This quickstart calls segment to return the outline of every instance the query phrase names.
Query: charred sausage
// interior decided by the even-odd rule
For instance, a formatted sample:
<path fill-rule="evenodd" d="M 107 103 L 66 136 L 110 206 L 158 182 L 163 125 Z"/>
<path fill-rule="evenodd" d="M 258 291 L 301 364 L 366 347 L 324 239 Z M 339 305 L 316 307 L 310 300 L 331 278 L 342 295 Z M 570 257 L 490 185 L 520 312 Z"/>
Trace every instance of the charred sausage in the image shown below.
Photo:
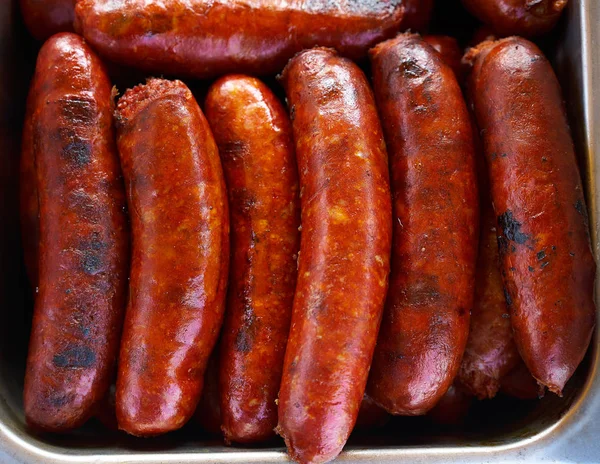
<path fill-rule="evenodd" d="M 414 415 L 424 414 L 436 404 L 448 389 L 456 376 L 465 347 L 469 328 L 469 316 L 473 303 L 474 277 L 478 232 L 478 204 L 472 132 L 468 111 L 454 73 L 435 50 L 415 34 L 401 34 L 396 38 L 378 45 L 371 52 L 374 88 L 390 155 L 394 214 L 394 241 L 392 251 L 392 272 L 383 320 L 366 392 L 391 414 Z"/>
<path fill-rule="evenodd" d="M 285 109 L 265 84 L 255 78 L 239 75 L 230 75 L 219 80 L 210 87 L 206 100 L 205 111 L 219 150 L 228 189 L 231 223 L 231 262 L 226 314 L 221 345 L 220 384 L 222 428 L 226 442 L 249 443 L 263 441 L 271 437 L 277 422 L 276 402 L 281 379 L 295 287 L 299 232 L 298 177 L 293 145 L 291 125 Z"/>
<path fill-rule="evenodd" d="M 31 34 L 38 40 L 45 40 L 54 34 L 61 32 L 68 32 L 73 31 L 74 11 L 76 0 L 20 0 L 21 12 L 26 26 Z"/>
<path fill-rule="evenodd" d="M 513 37 L 493 42 L 486 42 L 471 51 L 466 58 L 473 63 L 469 87 L 483 141 L 491 185 L 491 193 L 498 225 L 498 243 L 507 303 L 510 309 L 512 327 L 519 352 L 534 377 L 558 395 L 582 359 L 589 344 L 595 322 L 595 308 L 593 300 L 595 265 L 590 246 L 586 205 L 572 140 L 563 106 L 560 87 L 549 62 L 534 44 L 522 38 Z"/>
<path fill-rule="evenodd" d="M 190 91 L 182 82 L 151 78 L 147 83 L 127 90 L 117 105 L 117 141 L 125 180 L 132 225 L 132 262 L 129 297 L 120 354 L 116 396 L 117 418 L 120 429 L 137 436 L 151 436 L 181 428 L 193 414 L 200 398 L 204 374 L 209 356 L 216 342 L 223 318 L 229 256 L 229 220 L 225 184 L 216 145 L 206 120 Z"/>
<path fill-rule="evenodd" d="M 331 460 L 341 451 L 355 423 L 362 399 L 382 313 L 388 279 L 391 238 L 391 210 L 386 149 L 372 93 L 364 75 L 356 65 L 329 49 L 317 48 L 300 53 L 286 66 L 282 77 L 292 118 L 301 190 L 301 220 L 302 228 L 297 286 L 294 299 L 291 329 L 285 356 L 283 376 L 279 397 L 279 423 L 277 431 L 285 439 L 291 458 L 304 463 L 319 463 Z"/>
<path fill-rule="evenodd" d="M 129 237 L 125 211 L 125 196 L 114 139 L 112 88 L 103 66 L 81 37 L 65 32 L 55 36 L 45 43 L 39 53 L 26 123 L 26 134 L 30 135 L 39 207 L 39 278 L 25 379 L 24 404 L 27 421 L 32 427 L 49 431 L 62 432 L 79 426 L 88 419 L 104 396 L 111 381 L 122 325 L 128 269 L 128 249 Z"/>
<path fill-rule="evenodd" d="M 104 56 L 116 62 L 135 66 L 150 71 L 206 78 L 233 72 L 267 75 L 281 71 L 288 59 L 301 50 L 317 45 L 334 47 L 342 54 L 354 58 L 365 56 L 368 49 L 381 40 L 392 36 L 398 31 L 403 14 L 402 0 L 371 1 L 353 0 L 334 2 L 323 0 L 197 0 L 192 2 L 185 0 L 83 0 L 78 2 L 76 9 L 76 28 Z"/>
<path fill-rule="evenodd" d="M 519 35 L 530 37 L 543 34 L 551 30 L 556 24 L 569 0 L 462 0 L 464 5 L 471 13 L 488 26 L 497 34 L 502 36 Z"/>

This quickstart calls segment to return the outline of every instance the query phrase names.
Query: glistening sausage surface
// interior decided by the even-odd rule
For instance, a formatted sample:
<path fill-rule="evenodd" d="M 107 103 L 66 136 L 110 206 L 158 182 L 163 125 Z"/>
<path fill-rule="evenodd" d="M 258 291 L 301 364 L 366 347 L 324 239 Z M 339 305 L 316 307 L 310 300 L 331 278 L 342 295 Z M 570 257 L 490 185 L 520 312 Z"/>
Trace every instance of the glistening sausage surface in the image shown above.
<path fill-rule="evenodd" d="M 590 246 L 586 205 L 572 140 L 563 106 L 560 87 L 549 62 L 534 44 L 524 39 L 514 37 L 492 42 L 485 42 L 467 55 L 474 65 L 469 86 L 479 126 L 483 134 L 484 148 L 490 176 L 492 198 L 498 223 L 498 242 L 507 302 L 510 308 L 513 331 L 520 354 L 534 377 L 553 392 L 560 394 L 565 384 L 581 361 L 589 344 L 595 322 L 595 308 L 593 300 L 595 265 Z"/>
<path fill-rule="evenodd" d="M 76 9 L 76 28 L 103 56 L 120 63 L 135 66 L 150 71 L 206 78 L 233 72 L 265 75 L 279 72 L 296 52 L 318 45 L 334 47 L 341 53 L 352 58 L 364 57 L 370 46 L 397 33 L 403 15 L 402 0 L 365 1 L 360 0 L 231 0 L 83 0 L 78 2 Z"/>
<path fill-rule="evenodd" d="M 129 235 L 125 212 L 125 196 L 114 139 L 111 86 L 101 62 L 78 35 L 66 33 L 51 37 L 39 52 L 33 84 L 31 106 L 25 126 L 31 125 L 30 133 L 39 204 L 39 279 L 25 380 L 24 405 L 27 422 L 33 427 L 50 431 L 62 432 L 84 424 L 107 392 L 113 371 L 121 329 L 127 279 Z"/>
<path fill-rule="evenodd" d="M 491 28 L 496 33 L 502 36 L 515 35 L 520 35 L 528 37 L 535 36 L 548 32 L 554 27 L 569 0 L 462 0 L 465 7 L 475 16 Z"/>
<path fill-rule="evenodd" d="M 263 441 L 271 437 L 277 422 L 277 398 L 280 385 L 295 288 L 300 219 L 297 170 L 290 123 L 286 110 L 264 83 L 255 78 L 239 75 L 230 75 L 219 80 L 210 87 L 204 108 L 218 147 L 227 185 L 231 215 L 231 262 L 226 314 L 221 344 L 220 385 L 222 428 L 226 442 L 249 443 Z"/>
<path fill-rule="evenodd" d="M 299 53 L 285 68 L 282 78 L 292 119 L 301 189 L 301 220 L 302 228 L 298 277 L 279 400 L 279 418 L 278 433 L 284 437 L 292 459 L 305 463 L 321 463 L 334 459 L 342 449 L 355 423 L 362 399 L 381 317 L 388 279 L 391 238 L 391 210 L 386 150 L 372 93 L 364 75 L 355 64 L 328 49 L 318 48 Z"/>
<path fill-rule="evenodd" d="M 394 241 L 392 251 L 392 272 L 386 306 L 369 379 L 367 394 L 390 413 L 406 415 L 423 415 L 435 405 L 448 389 L 457 373 L 468 335 L 469 317 L 473 302 L 474 276 L 478 234 L 478 204 L 472 131 L 467 108 L 452 70 L 443 61 L 440 55 L 417 35 L 401 34 L 396 38 L 378 45 L 371 52 L 374 88 L 390 155 L 394 214 Z"/>
<path fill-rule="evenodd" d="M 61 32 L 68 32 L 73 31 L 74 12 L 76 0 L 20 0 L 21 12 L 25 23 L 30 33 L 38 40 L 45 40 L 54 34 Z"/>
<path fill-rule="evenodd" d="M 120 354 L 116 396 L 117 418 L 120 429 L 137 436 L 156 435 L 180 428 L 192 415 L 200 398 L 204 374 L 209 356 L 217 339 L 223 316 L 229 257 L 229 220 L 225 184 L 216 145 L 207 122 L 188 88 L 180 81 L 150 79 L 147 83 L 128 90 L 118 102 L 117 115 L 118 146 L 125 179 L 132 226 L 132 261 L 129 297 Z"/>

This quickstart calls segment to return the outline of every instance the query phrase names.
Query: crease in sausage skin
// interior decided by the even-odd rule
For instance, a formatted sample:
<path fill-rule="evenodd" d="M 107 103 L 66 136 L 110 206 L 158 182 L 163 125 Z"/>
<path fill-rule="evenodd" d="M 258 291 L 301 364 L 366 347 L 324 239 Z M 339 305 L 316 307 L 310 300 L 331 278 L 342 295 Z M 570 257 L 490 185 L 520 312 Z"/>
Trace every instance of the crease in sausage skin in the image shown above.
<path fill-rule="evenodd" d="M 391 239 L 391 210 L 385 145 L 372 94 L 365 77 L 358 67 L 329 49 L 318 48 L 300 53 L 286 66 L 282 78 L 292 118 L 300 180 L 301 218 L 302 230 L 297 284 L 279 399 L 279 423 L 276 432 L 284 437 L 291 459 L 306 463 L 322 463 L 335 458 L 342 449 L 355 423 L 363 397 L 369 367 L 379 327 L 387 285 Z"/>
<path fill-rule="evenodd" d="M 39 228 L 39 247 L 35 252 L 39 271 L 33 321 L 24 387 L 24 409 L 28 424 L 35 429 L 56 432 L 64 432 L 82 425 L 96 410 L 109 387 L 117 352 L 125 303 L 129 234 L 125 212 L 125 197 L 113 134 L 111 85 L 102 64 L 79 35 L 65 33 L 56 35 L 46 42 L 39 53 L 28 105 L 24 150 L 34 177 L 32 191 L 39 208 L 39 225 L 36 220 L 29 226 Z"/>
<path fill-rule="evenodd" d="M 535 45 L 525 39 L 511 37 L 494 42 L 485 42 L 469 52 L 464 60 L 473 66 L 470 81 L 470 91 L 483 139 L 491 186 L 491 193 L 498 225 L 498 243 L 506 300 L 510 310 L 514 337 L 523 360 L 535 378 L 558 395 L 583 358 L 589 344 L 595 323 L 595 308 L 593 300 L 593 284 L 596 266 L 591 252 L 586 208 L 581 181 L 558 82 L 549 62 Z"/>
<path fill-rule="evenodd" d="M 286 110 L 265 84 L 254 78 L 241 75 L 229 75 L 211 85 L 206 100 L 206 114 L 217 143 L 224 170 L 230 202 L 232 237 L 232 249 L 227 307 L 221 345 L 220 381 L 222 428 L 226 442 L 252 443 L 267 440 L 273 436 L 277 420 L 276 401 L 280 385 L 296 280 L 297 257 L 299 244 L 299 224 L 298 178 L 293 145 L 291 125 Z"/>
<path fill-rule="evenodd" d="M 397 38 L 381 43 L 371 51 L 374 89 L 389 151 L 394 211 L 394 241 L 392 249 L 392 271 L 383 320 L 371 368 L 367 393 L 391 414 L 422 415 L 433 407 L 449 388 L 458 370 L 468 336 L 469 316 L 473 302 L 474 277 L 478 232 L 478 204 L 472 133 L 468 112 L 453 71 L 444 63 L 440 55 L 416 34 L 400 34 Z"/>
<path fill-rule="evenodd" d="M 222 323 L 229 256 L 229 218 L 225 186 L 216 145 L 204 116 L 188 88 L 179 81 L 150 79 L 147 83 L 128 90 L 119 101 L 117 111 L 117 139 L 126 185 L 132 225 L 132 264 L 130 278 L 130 292 L 121 347 L 116 398 L 118 427 L 133 435 L 152 436 L 181 428 L 193 414 L 201 395 L 203 376 Z"/>

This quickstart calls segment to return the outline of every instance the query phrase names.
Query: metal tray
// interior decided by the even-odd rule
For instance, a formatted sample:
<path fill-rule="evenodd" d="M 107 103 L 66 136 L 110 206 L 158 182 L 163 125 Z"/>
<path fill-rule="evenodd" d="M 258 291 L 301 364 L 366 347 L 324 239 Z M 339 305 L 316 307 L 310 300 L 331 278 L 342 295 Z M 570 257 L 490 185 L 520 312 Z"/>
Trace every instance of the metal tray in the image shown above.
<path fill-rule="evenodd" d="M 218 440 L 204 436 L 193 423 L 180 431 L 158 439 L 144 440 L 109 432 L 93 422 L 69 436 L 32 436 L 25 426 L 22 405 L 22 386 L 32 304 L 21 260 L 21 247 L 19 239 L 17 182 L 20 135 L 28 78 L 31 74 L 35 49 L 20 22 L 17 0 L 0 1 L 0 322 L 0 463 L 120 463 L 287 462 L 281 440 L 260 448 L 226 448 Z M 404 462 L 408 463 L 497 462 L 600 462 L 600 386 L 598 344 L 600 339 L 597 333 L 586 358 L 567 387 L 563 399 L 549 393 L 542 401 L 522 402 L 505 398 L 478 403 L 465 426 L 448 428 L 431 425 L 425 418 L 395 418 L 386 428 L 351 437 L 345 451 L 338 459 L 342 462 Z M 590 212 L 591 234 L 596 258 L 600 258 L 600 186 L 596 184 L 600 171 L 600 50 L 600 3 L 596 0 L 572 0 L 557 32 L 544 47 L 554 63 L 564 89 L 571 125 L 581 164 Z"/>

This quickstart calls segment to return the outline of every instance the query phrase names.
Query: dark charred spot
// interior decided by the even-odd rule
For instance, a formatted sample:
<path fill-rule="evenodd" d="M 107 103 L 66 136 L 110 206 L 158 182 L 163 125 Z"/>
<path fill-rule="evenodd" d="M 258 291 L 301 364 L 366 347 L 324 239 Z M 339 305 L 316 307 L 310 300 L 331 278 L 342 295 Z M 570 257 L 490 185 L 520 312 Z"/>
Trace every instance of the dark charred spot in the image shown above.
<path fill-rule="evenodd" d="M 96 115 L 97 113 L 95 101 L 78 98 L 68 98 L 70 97 L 60 100 L 62 107 L 62 114 L 72 127 L 81 126 L 91 126 L 95 124 Z"/>
<path fill-rule="evenodd" d="M 509 292 L 505 287 L 503 290 L 506 302 L 507 305 L 510 306 L 512 305 L 512 298 Z"/>
<path fill-rule="evenodd" d="M 543 250 L 540 251 L 536 254 L 538 260 L 542 260 L 545 259 L 546 255 L 545 251 Z"/>
<path fill-rule="evenodd" d="M 575 208 L 580 215 L 583 216 L 586 223 L 587 225 L 587 212 L 584 204 L 582 200 L 580 199 L 578 199 L 575 204 Z"/>
<path fill-rule="evenodd" d="M 70 403 L 73 395 L 66 393 L 57 391 L 51 393 L 48 398 L 50 404 L 55 407 L 60 408 Z"/>
<path fill-rule="evenodd" d="M 242 321 L 241 325 L 236 336 L 235 345 L 237 351 L 247 353 L 252 349 L 257 330 L 256 322 L 257 322 L 255 314 L 250 300 L 247 294 L 243 295 L 244 301 L 244 305 Z"/>
<path fill-rule="evenodd" d="M 509 271 L 514 272 L 516 271 L 516 268 L 515 267 L 511 267 L 510 266 Z"/>
<path fill-rule="evenodd" d="M 498 236 L 497 239 L 499 254 L 502 255 L 506 254 L 508 250 L 508 240 L 503 236 Z"/>
<path fill-rule="evenodd" d="M 556 246 L 552 245 L 554 246 L 551 246 L 552 251 L 556 251 Z"/>
<path fill-rule="evenodd" d="M 514 253 L 516 252 L 516 247 L 513 245 L 511 245 L 511 252 Z"/>
<path fill-rule="evenodd" d="M 85 252 L 82 257 L 81 266 L 84 272 L 89 275 L 94 275 L 98 273 L 102 268 L 102 261 L 99 255 L 95 253 L 89 252 Z"/>
<path fill-rule="evenodd" d="M 86 274 L 93 275 L 102 270 L 103 264 L 103 257 L 104 251 L 110 246 L 106 242 L 102 240 L 100 233 L 94 231 L 86 240 L 82 240 L 79 244 L 79 251 L 82 252 L 82 257 L 81 264 L 82 268 Z"/>
<path fill-rule="evenodd" d="M 534 268 L 532 266 L 528 266 L 528 270 L 531 272 L 534 272 Z"/>
<path fill-rule="evenodd" d="M 499 156 L 502 158 L 506 158 L 508 156 L 507 153 L 503 153 Z"/>
<path fill-rule="evenodd" d="M 543 269 L 550 264 L 549 263 L 547 260 L 545 263 L 544 261 L 541 265 L 541 269 Z"/>
<path fill-rule="evenodd" d="M 434 276 L 428 276 L 422 281 L 417 283 L 409 288 L 402 291 L 402 296 L 405 303 L 412 306 L 430 305 L 430 304 L 438 302 L 441 298 L 441 294 L 439 290 L 438 279 Z"/>
<path fill-rule="evenodd" d="M 575 255 L 575 253 L 573 252 L 569 252 L 569 255 L 572 257 L 576 256 Z"/>
<path fill-rule="evenodd" d="M 88 368 L 93 366 L 96 361 L 96 354 L 91 348 L 85 345 L 77 345 L 69 347 L 62 352 L 53 357 L 53 363 L 56 367 L 63 368 Z"/>
<path fill-rule="evenodd" d="M 237 140 L 229 140 L 219 146 L 219 153 L 224 160 L 228 160 L 235 161 L 239 158 L 243 159 L 249 152 L 249 148 L 248 143 L 242 140 L 235 139 Z"/>
<path fill-rule="evenodd" d="M 419 66 L 414 59 L 409 59 L 404 61 L 399 65 L 398 70 L 407 78 L 417 78 L 422 76 L 427 73 L 427 70 Z"/>
<path fill-rule="evenodd" d="M 62 156 L 78 167 L 82 167 L 90 163 L 91 159 L 91 148 L 89 144 L 81 140 L 76 140 L 71 142 L 64 146 L 62 152 Z"/>
<path fill-rule="evenodd" d="M 65 294 L 70 294 L 72 291 L 72 289 L 66 289 L 65 292 Z"/>
<path fill-rule="evenodd" d="M 529 236 L 521 231 L 522 224 L 515 218 L 510 210 L 507 210 L 506 212 L 498 217 L 498 224 L 503 232 L 505 237 L 509 240 L 515 242 L 519 244 L 524 244 L 531 239 Z"/>
<path fill-rule="evenodd" d="M 237 204 L 237 207 L 240 212 L 246 216 L 251 214 L 257 204 L 257 200 L 255 196 L 245 188 L 232 191 L 232 196 Z"/>
<path fill-rule="evenodd" d="M 541 158 L 542 162 L 547 162 L 547 158 L 545 157 L 543 157 Z"/>
<path fill-rule="evenodd" d="M 246 353 L 250 352 L 253 344 L 253 340 L 251 338 L 249 333 L 244 331 L 240 329 L 236 335 L 235 346 L 238 352 Z"/>

